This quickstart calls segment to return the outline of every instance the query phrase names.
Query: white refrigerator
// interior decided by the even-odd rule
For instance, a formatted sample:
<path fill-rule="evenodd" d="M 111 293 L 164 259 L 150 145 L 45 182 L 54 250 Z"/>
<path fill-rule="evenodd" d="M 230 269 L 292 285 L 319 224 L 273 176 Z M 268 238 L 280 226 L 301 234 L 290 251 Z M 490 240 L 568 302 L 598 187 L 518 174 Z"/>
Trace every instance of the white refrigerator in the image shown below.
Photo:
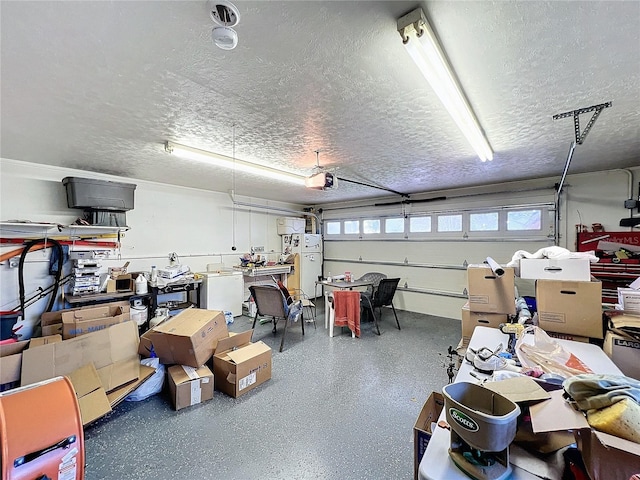
<path fill-rule="evenodd" d="M 295 234 L 287 234 L 282 236 L 283 247 L 283 253 L 288 254 L 298 254 L 300 258 L 300 288 L 310 297 L 314 297 L 315 287 L 315 283 L 322 272 L 322 239 L 320 234 Z"/>

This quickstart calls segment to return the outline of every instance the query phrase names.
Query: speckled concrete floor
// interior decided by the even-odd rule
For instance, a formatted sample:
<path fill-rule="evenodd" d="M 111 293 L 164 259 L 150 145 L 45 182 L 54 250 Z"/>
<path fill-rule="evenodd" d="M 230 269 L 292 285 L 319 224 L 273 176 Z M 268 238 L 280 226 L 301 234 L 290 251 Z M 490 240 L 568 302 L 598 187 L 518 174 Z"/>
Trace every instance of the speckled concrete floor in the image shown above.
<path fill-rule="evenodd" d="M 424 402 L 432 390 L 440 390 L 447 380 L 444 364 L 447 346 L 456 345 L 460 337 L 460 321 L 406 312 L 398 312 L 402 330 L 397 330 L 391 311 L 385 311 L 381 325 L 382 336 L 374 335 L 371 323 L 363 323 L 361 339 L 352 339 L 347 328 L 331 340 L 324 328 L 323 317 L 319 309 L 317 329 L 307 323 L 304 339 L 297 324 L 288 332 L 284 352 L 278 353 L 281 331 L 274 338 L 270 325 L 257 325 L 254 340 L 261 339 L 273 348 L 272 379 L 237 400 L 216 391 L 213 400 L 175 412 L 166 392 L 141 402 L 124 402 L 115 411 L 86 429 L 86 480 L 282 479 L 286 480 L 317 479 L 338 480 L 361 479 L 413 479 L 413 425 Z M 237 317 L 230 330 L 241 331 L 251 328 L 251 318 Z"/>

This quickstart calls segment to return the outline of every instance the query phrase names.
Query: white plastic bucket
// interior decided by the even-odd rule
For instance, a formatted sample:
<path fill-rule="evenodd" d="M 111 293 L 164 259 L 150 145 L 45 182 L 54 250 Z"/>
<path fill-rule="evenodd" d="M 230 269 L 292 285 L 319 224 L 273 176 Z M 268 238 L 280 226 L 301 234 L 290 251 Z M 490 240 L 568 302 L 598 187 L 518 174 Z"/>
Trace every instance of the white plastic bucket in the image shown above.
<path fill-rule="evenodd" d="M 131 319 L 139 326 L 141 326 L 147 321 L 148 315 L 147 307 L 143 305 L 144 306 L 132 306 L 130 311 L 131 315 Z"/>

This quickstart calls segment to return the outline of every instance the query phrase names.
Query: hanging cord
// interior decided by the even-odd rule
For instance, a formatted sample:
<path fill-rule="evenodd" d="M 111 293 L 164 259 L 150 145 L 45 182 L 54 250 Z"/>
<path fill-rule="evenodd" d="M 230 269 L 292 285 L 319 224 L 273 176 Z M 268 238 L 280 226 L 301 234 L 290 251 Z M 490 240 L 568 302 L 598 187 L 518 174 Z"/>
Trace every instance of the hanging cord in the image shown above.
<path fill-rule="evenodd" d="M 232 157 L 233 161 L 232 182 L 232 241 L 232 250 L 235 251 L 236 249 L 236 209 L 235 200 L 236 178 L 235 153 L 235 133 L 236 125 L 235 122 L 232 126 Z"/>
<path fill-rule="evenodd" d="M 64 261 L 62 245 L 56 240 L 43 238 L 30 241 L 26 243 L 20 257 L 18 269 L 19 283 L 20 307 L 24 320 L 26 306 L 25 297 L 24 274 L 24 265 L 26 256 L 31 248 L 42 243 L 50 243 L 52 248 L 56 249 L 57 261 L 58 263 L 52 290 L 48 305 L 44 312 L 51 312 L 56 300 Z"/>

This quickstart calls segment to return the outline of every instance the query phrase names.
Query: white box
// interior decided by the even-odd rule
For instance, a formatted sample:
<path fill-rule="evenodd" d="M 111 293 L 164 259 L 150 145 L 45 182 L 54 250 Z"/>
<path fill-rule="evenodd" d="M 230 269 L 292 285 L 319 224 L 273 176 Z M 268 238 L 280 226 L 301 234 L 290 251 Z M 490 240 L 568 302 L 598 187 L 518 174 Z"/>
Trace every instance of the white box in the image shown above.
<path fill-rule="evenodd" d="M 590 281 L 590 260 L 586 258 L 554 259 L 523 259 L 520 260 L 520 278 L 527 279 L 559 280 L 572 281 Z"/>
<path fill-rule="evenodd" d="M 277 235 L 285 235 L 305 232 L 305 219 L 301 218 L 291 217 L 278 217 L 277 220 Z"/>

